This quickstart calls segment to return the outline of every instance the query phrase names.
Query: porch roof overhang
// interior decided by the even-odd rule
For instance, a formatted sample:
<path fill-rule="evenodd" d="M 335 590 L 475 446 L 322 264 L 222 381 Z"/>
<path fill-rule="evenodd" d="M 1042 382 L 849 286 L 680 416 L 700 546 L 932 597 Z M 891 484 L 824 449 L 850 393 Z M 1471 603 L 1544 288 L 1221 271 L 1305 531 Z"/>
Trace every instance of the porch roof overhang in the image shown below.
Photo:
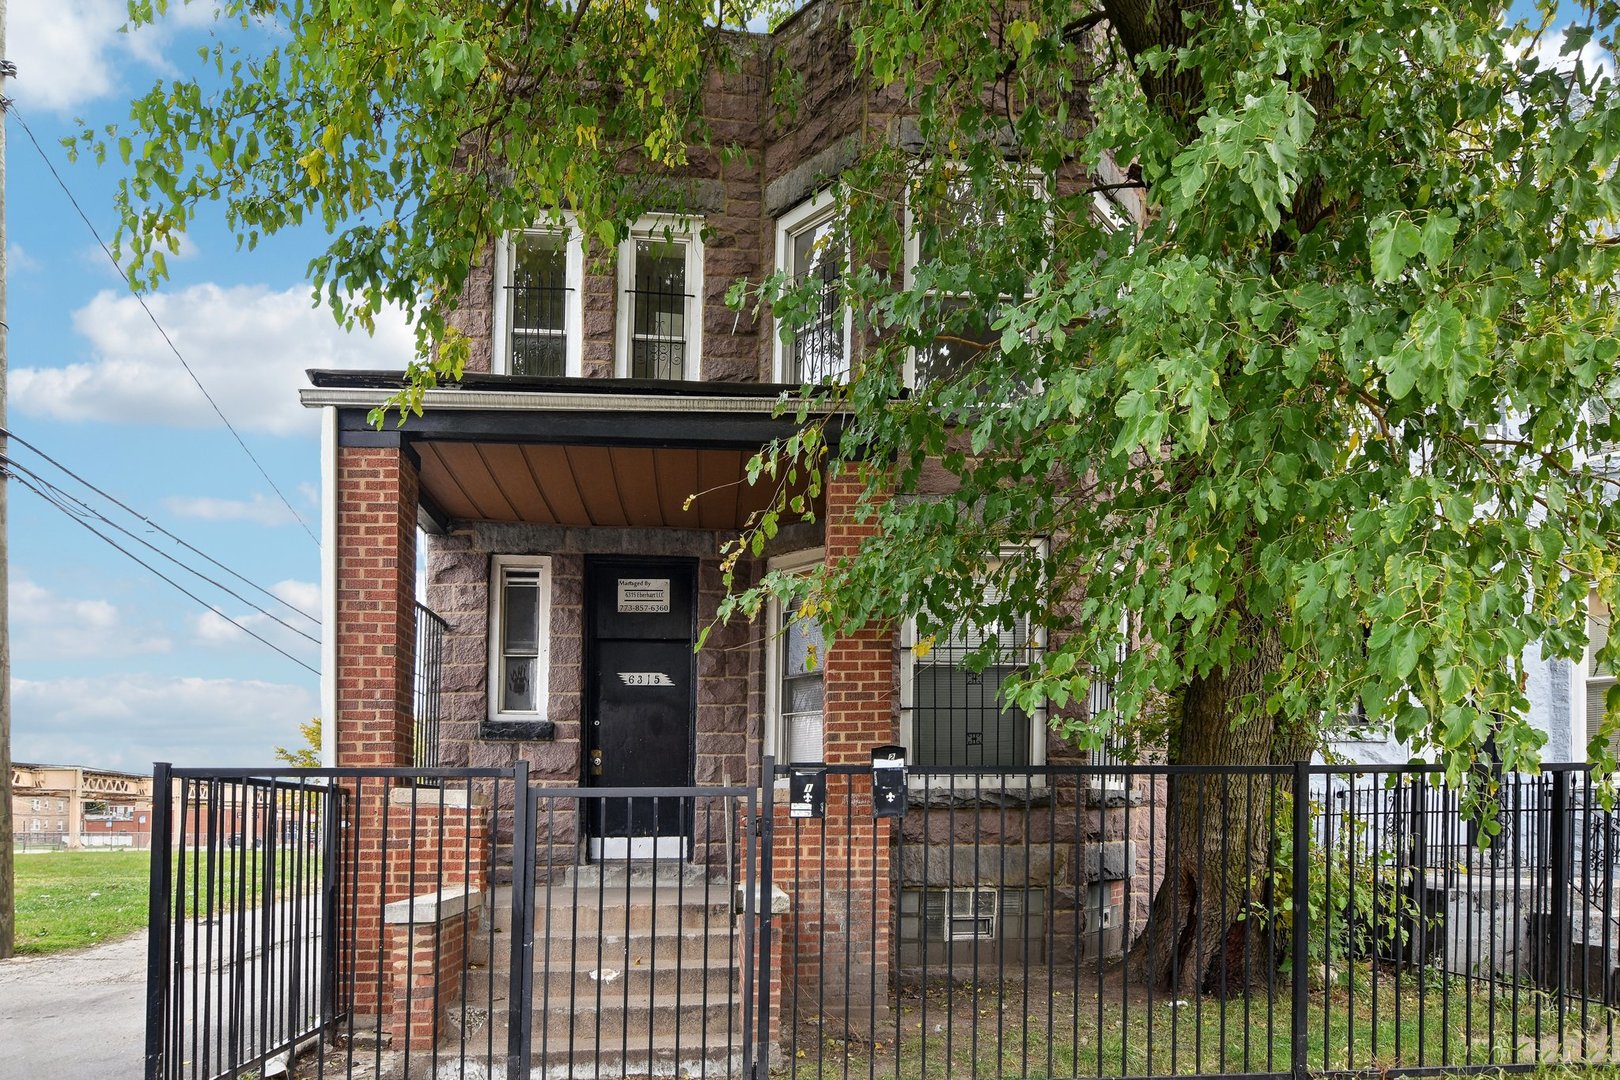
<path fill-rule="evenodd" d="M 798 394 L 797 386 L 467 375 L 458 385 L 426 391 L 422 415 L 373 427 L 366 416 L 403 388 L 401 373 L 312 370 L 300 398 L 305 406 L 335 409 L 338 446 L 399 446 L 419 462 L 422 526 L 440 532 L 457 520 L 554 525 L 735 530 L 771 499 L 770 486 L 747 484 L 746 462 L 766 442 L 793 434 L 799 427 L 794 415 L 777 415 L 783 402 Z M 837 439 L 841 425 L 835 405 L 811 403 L 813 415 L 829 416 L 828 438 Z"/>

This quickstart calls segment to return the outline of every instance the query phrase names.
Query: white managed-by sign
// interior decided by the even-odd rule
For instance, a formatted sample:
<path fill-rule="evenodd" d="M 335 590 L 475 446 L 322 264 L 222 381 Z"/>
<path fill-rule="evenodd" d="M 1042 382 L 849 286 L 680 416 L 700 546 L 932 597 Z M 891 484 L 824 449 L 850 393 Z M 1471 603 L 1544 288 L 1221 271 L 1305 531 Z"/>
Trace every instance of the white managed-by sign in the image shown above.
<path fill-rule="evenodd" d="M 634 578 L 620 578 L 617 582 L 617 613 L 670 613 L 670 579 Z"/>

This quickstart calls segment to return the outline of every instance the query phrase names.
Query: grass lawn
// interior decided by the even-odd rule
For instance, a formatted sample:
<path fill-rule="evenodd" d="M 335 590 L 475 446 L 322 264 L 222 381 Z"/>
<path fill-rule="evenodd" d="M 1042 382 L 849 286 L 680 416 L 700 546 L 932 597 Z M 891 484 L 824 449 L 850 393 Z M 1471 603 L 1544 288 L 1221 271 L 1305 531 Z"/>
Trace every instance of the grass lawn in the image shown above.
<path fill-rule="evenodd" d="M 17 855 L 15 862 L 16 884 L 16 952 L 37 955 L 99 944 L 128 936 L 144 928 L 148 910 L 149 853 L 142 851 L 84 851 Z"/>
<path fill-rule="evenodd" d="M 17 855 L 16 860 L 16 952 L 23 955 L 40 955 L 105 943 L 129 936 L 144 928 L 148 917 L 150 854 L 144 851 L 75 851 Z M 176 874 L 185 874 L 187 915 L 209 906 L 208 878 L 213 879 L 212 910 L 228 910 L 235 901 L 238 886 L 236 858 L 231 851 L 217 852 L 211 861 L 206 853 L 190 849 L 176 858 Z M 248 900 L 259 895 L 263 873 L 274 872 L 277 896 L 303 891 L 319 878 L 319 861 L 312 857 L 267 864 L 263 851 L 250 851 L 242 868 Z"/>
<path fill-rule="evenodd" d="M 911 991 L 889 999 L 888 1016 L 878 1028 L 843 1036 L 840 1023 L 800 1012 L 796 1025 L 786 1004 L 783 1019 L 784 1047 L 777 1071 L 796 1080 L 829 1080 L 872 1076 L 922 1080 L 947 1075 L 966 1078 L 1185 1075 L 1285 1071 L 1290 1067 L 1289 986 L 1280 982 L 1270 1011 L 1263 1000 L 1223 1002 L 1211 996 L 1148 1004 L 1135 994 L 1127 1004 L 1118 994 L 1077 993 L 986 980 L 978 985 L 930 986 L 926 993 Z M 1380 1073 L 1389 1068 L 1570 1062 L 1614 1064 L 1620 1035 L 1620 1014 L 1595 1003 L 1575 1004 L 1560 1022 L 1554 999 L 1531 987 L 1494 987 L 1458 976 L 1392 979 L 1385 973 L 1374 995 L 1365 980 L 1352 998 L 1343 990 L 1310 993 L 1311 1023 L 1306 1033 L 1308 1068 Z"/>

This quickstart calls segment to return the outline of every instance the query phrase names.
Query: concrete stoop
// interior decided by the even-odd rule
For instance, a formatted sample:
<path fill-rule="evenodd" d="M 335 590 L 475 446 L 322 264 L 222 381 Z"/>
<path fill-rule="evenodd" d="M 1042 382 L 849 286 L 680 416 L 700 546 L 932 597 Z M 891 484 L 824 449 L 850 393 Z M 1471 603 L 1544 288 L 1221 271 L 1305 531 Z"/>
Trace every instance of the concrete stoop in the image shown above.
<path fill-rule="evenodd" d="M 536 890 L 530 1080 L 635 1080 L 639 1078 L 718 1078 L 738 1076 L 742 1068 L 743 1015 L 741 967 L 742 934 L 728 882 L 711 880 L 702 868 L 671 862 L 575 868 Z M 494 955 L 475 955 L 478 985 L 493 977 L 495 1001 L 485 1002 L 482 994 L 447 1017 L 449 1030 L 475 1032 L 465 1060 L 456 1045 L 441 1047 L 436 1069 L 426 1055 L 413 1055 L 411 1077 L 508 1080 L 506 1063 L 511 911 L 509 889 L 493 896 Z M 492 1040 L 497 1061 L 487 1060 Z"/>

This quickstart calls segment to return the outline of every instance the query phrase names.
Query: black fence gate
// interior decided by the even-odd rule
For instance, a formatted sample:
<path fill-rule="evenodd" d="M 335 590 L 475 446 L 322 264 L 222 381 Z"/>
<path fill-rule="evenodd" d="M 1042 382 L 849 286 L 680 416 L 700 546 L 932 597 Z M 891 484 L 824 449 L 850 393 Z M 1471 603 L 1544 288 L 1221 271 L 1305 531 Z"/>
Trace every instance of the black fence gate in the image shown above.
<path fill-rule="evenodd" d="M 514 769 L 175 769 L 161 764 L 155 769 L 145 1076 L 148 1080 L 214 1080 L 227 1077 L 527 1077 L 531 1075 L 765 1077 L 770 973 L 769 788 L 531 788 L 525 765 Z M 672 810 L 688 825 L 677 850 L 626 842 L 586 858 L 585 825 L 610 807 L 625 821 L 658 820 Z"/>

